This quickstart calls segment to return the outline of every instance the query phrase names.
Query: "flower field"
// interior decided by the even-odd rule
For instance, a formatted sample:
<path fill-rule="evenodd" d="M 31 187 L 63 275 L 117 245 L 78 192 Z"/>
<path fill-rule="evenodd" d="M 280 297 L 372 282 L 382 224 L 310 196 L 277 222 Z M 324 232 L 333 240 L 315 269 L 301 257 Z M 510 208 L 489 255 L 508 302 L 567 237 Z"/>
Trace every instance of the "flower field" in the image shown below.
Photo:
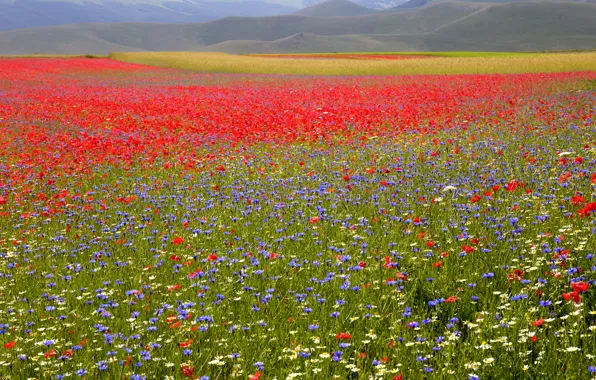
<path fill-rule="evenodd" d="M 596 72 L 382 76 L 309 76 L 201 73 L 101 59 L 67 58 L 0 58 L 0 379 L 312 379 L 593 379 L 596 372 Z"/>

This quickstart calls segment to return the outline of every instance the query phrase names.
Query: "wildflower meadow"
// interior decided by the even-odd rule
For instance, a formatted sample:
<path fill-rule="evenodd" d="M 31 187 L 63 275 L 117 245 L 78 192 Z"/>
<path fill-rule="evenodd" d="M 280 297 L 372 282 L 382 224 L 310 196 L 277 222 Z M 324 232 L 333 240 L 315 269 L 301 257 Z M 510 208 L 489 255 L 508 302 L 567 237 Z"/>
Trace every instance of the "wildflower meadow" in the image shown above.
<path fill-rule="evenodd" d="M 424 379 L 594 379 L 596 371 L 596 71 L 556 73 L 360 76 L 328 76 L 197 72 L 127 63 L 105 58 L 0 58 L 0 379 Z M 302 57 L 281 58 L 299 65 Z M 447 59 L 431 57 L 425 65 Z M 418 58 L 396 60 L 405 65 Z"/>

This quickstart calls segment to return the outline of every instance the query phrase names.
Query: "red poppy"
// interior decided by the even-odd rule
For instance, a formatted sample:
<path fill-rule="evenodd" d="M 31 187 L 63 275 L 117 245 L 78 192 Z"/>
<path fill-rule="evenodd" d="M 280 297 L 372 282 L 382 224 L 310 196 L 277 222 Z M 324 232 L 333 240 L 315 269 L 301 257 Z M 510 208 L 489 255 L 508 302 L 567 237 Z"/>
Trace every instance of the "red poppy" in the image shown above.
<path fill-rule="evenodd" d="M 181 348 L 185 348 L 190 347 L 193 342 L 193 339 L 189 339 L 188 341 L 182 342 L 179 343 L 179 347 Z"/>
<path fill-rule="evenodd" d="M 7 349 L 11 349 L 16 343 L 16 341 L 12 341 L 4 344 L 2 345 Z"/>
<path fill-rule="evenodd" d="M 56 352 L 52 349 L 50 350 L 45 353 L 44 352 L 44 357 L 47 359 L 53 357 L 57 356 L 56 355 Z"/>
<path fill-rule="evenodd" d="M 181 237 L 175 237 L 172 241 L 173 244 L 178 245 L 183 243 L 184 241 L 185 240 Z"/>
<path fill-rule="evenodd" d="M 581 217 L 586 216 L 593 212 L 596 212 L 596 202 L 591 202 L 593 203 L 588 203 L 585 207 L 578 211 L 579 216 Z"/>
<path fill-rule="evenodd" d="M 250 380 L 258 380 L 262 375 L 262 373 L 258 371 L 255 374 L 250 376 L 249 379 Z"/>
<path fill-rule="evenodd" d="M 351 335 L 349 333 L 341 332 L 337 334 L 336 335 L 336 339 L 341 340 L 347 340 L 351 339 Z"/>
<path fill-rule="evenodd" d="M 589 284 L 585 282 L 581 281 L 579 282 L 577 282 L 571 283 L 571 286 L 574 291 L 574 292 L 581 293 L 587 291 L 589 287 Z"/>
<path fill-rule="evenodd" d="M 562 296 L 566 301 L 572 300 L 576 303 L 579 303 L 581 300 L 579 293 L 575 292 L 563 293 Z"/>
<path fill-rule="evenodd" d="M 475 251 L 474 247 L 470 246 L 463 245 L 462 247 L 462 251 L 464 251 L 466 253 L 470 253 Z"/>
<path fill-rule="evenodd" d="M 509 192 L 512 191 L 516 190 L 519 185 L 519 183 L 515 180 L 513 180 L 509 182 L 505 189 L 505 190 Z"/>
<path fill-rule="evenodd" d="M 384 267 L 385 268 L 391 268 L 392 266 L 392 261 L 390 257 L 388 256 L 384 256 L 384 262 L 385 260 Z"/>
<path fill-rule="evenodd" d="M 167 317 L 165 320 L 166 323 L 173 323 L 177 318 L 177 316 L 174 315 Z"/>
<path fill-rule="evenodd" d="M 513 273 L 508 274 L 508 279 L 510 282 L 517 281 L 521 281 L 525 272 L 522 271 L 518 269 L 517 269 L 512 272 Z"/>
<path fill-rule="evenodd" d="M 539 327 L 541 326 L 545 323 L 545 319 L 541 319 L 537 320 L 533 322 L 532 321 L 532 325 L 535 327 Z"/>
<path fill-rule="evenodd" d="M 188 366 L 184 364 L 182 366 L 182 374 L 186 377 L 193 377 L 194 373 L 194 367 Z"/>

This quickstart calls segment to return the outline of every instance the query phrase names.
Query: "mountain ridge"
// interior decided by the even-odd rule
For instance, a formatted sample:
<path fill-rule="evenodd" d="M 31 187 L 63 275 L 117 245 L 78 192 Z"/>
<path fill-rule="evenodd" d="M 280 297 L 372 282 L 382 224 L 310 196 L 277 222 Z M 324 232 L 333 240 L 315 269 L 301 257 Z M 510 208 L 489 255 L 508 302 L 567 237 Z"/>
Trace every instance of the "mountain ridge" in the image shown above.
<path fill-rule="evenodd" d="M 105 54 L 111 51 L 222 51 L 232 53 L 274 53 L 344 51 L 455 51 L 459 50 L 480 51 L 575 50 L 596 49 L 596 4 L 558 1 L 529 1 L 502 3 L 451 1 L 447 0 L 427 4 L 419 8 L 393 12 L 380 11 L 363 15 L 320 17 L 295 14 L 261 17 L 230 17 L 203 23 L 176 24 L 136 23 L 94 23 L 13 30 L 0 33 L 0 54 L 60 53 L 65 54 Z M 344 4 L 344 1 L 334 0 L 331 5 Z"/>

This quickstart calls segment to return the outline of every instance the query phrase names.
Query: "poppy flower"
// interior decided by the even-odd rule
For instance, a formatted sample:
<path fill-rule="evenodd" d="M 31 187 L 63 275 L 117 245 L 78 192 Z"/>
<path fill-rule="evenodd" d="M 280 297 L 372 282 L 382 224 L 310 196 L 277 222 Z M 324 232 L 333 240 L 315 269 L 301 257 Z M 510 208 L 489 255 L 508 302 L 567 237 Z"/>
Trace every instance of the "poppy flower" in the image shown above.
<path fill-rule="evenodd" d="M 562 296 L 566 301 L 572 300 L 576 303 L 579 303 L 581 300 L 579 293 L 575 292 L 563 293 Z"/>
<path fill-rule="evenodd" d="M 16 341 L 10 341 L 12 342 L 4 343 L 3 346 L 7 349 L 11 349 L 16 343 Z"/>
<path fill-rule="evenodd" d="M 52 349 L 50 350 L 45 353 L 44 352 L 44 357 L 47 359 L 51 358 L 56 356 L 56 352 Z"/>
<path fill-rule="evenodd" d="M 191 379 L 194 375 L 194 371 L 195 369 L 194 367 L 188 366 L 185 364 L 183 364 L 181 370 L 182 370 L 182 374 L 186 377 L 190 377 Z"/>
<path fill-rule="evenodd" d="M 579 282 L 575 282 L 571 283 L 571 286 L 574 291 L 574 292 L 581 293 L 587 291 L 589 287 L 589 284 L 585 282 L 581 281 Z"/>
<path fill-rule="evenodd" d="M 540 320 L 533 321 L 532 324 L 534 327 L 538 327 L 542 326 L 545 322 L 545 319 L 538 319 Z"/>
<path fill-rule="evenodd" d="M 179 343 L 179 347 L 181 348 L 185 348 L 190 347 L 193 342 L 193 339 L 189 339 L 189 340 L 182 342 Z"/>
<path fill-rule="evenodd" d="M 596 212 L 596 202 L 591 202 L 593 203 L 588 203 L 585 207 L 578 211 L 579 216 L 582 217 L 587 216 L 593 212 Z"/>
<path fill-rule="evenodd" d="M 259 380 L 259 379 L 262 375 L 262 373 L 258 371 L 257 372 L 249 377 L 249 380 Z"/>
<path fill-rule="evenodd" d="M 175 237 L 172 241 L 173 244 L 178 245 L 183 243 L 184 241 L 185 240 L 181 237 Z"/>
<path fill-rule="evenodd" d="M 505 190 L 509 192 L 516 190 L 518 188 L 519 184 L 516 180 L 513 180 L 509 182 L 506 187 Z"/>
<path fill-rule="evenodd" d="M 341 332 L 335 335 L 336 339 L 341 340 L 347 340 L 351 339 L 351 335 L 349 333 Z"/>
<path fill-rule="evenodd" d="M 172 316 L 170 316 L 165 319 L 166 323 L 172 323 L 178 318 L 174 315 Z"/>

